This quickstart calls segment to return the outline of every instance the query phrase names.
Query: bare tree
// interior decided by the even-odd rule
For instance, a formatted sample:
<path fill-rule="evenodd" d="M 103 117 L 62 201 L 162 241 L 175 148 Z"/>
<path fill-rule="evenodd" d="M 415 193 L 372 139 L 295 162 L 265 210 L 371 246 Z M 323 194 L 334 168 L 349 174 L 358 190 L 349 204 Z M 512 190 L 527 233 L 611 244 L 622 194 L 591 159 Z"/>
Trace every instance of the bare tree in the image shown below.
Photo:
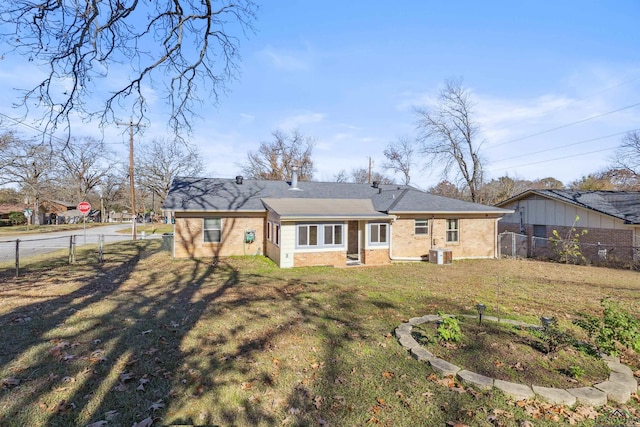
<path fill-rule="evenodd" d="M 443 180 L 436 185 L 431 187 L 427 191 L 433 194 L 456 199 L 464 199 L 463 192 L 453 183 L 447 180 Z"/>
<path fill-rule="evenodd" d="M 582 176 L 581 178 L 570 183 L 571 189 L 586 190 L 624 191 L 633 191 L 640 190 L 640 176 L 625 168 L 612 168 Z"/>
<path fill-rule="evenodd" d="M 349 181 L 349 177 L 346 171 L 346 170 L 343 169 L 333 176 L 333 182 L 342 183 L 350 182 Z"/>
<path fill-rule="evenodd" d="M 114 166 L 112 162 L 108 161 L 108 157 L 105 145 L 94 138 L 88 137 L 78 139 L 73 139 L 60 151 L 61 164 L 62 168 L 60 177 L 62 182 L 65 182 L 70 188 L 74 188 L 74 201 L 79 202 L 87 199 L 88 194 L 99 185 L 103 177 L 106 176 L 110 168 Z"/>
<path fill-rule="evenodd" d="M 42 108 L 47 132 L 63 124 L 69 132 L 69 118 L 76 112 L 83 120 L 99 116 L 101 125 L 115 121 L 120 106 L 127 106 L 131 110 L 128 114 L 143 120 L 148 106 L 145 85 L 163 94 L 171 109 L 169 125 L 177 134 L 179 129 L 190 130 L 190 116 L 194 114 L 194 106 L 203 101 L 217 102 L 220 93 L 237 74 L 239 34 L 251 29 L 257 7 L 252 0 L 176 0 L 134 1 L 112 0 L 92 1 L 46 0 L 34 2 L 30 0 L 3 1 L 0 6 L 0 41 L 6 54 L 22 55 L 45 71 L 45 77 L 33 87 L 25 90 L 21 105 L 26 108 L 33 103 Z M 114 84 L 116 74 L 126 76 L 121 85 Z M 113 86 L 108 92 L 102 86 L 105 82 Z"/>
<path fill-rule="evenodd" d="M 477 124 L 473 120 L 472 103 L 469 91 L 464 88 L 460 80 L 448 80 L 439 94 L 435 105 L 431 108 L 419 108 L 415 110 L 419 118 L 418 127 L 420 132 L 421 150 L 429 159 L 441 164 L 443 168 L 443 178 L 447 178 L 455 167 L 455 175 L 461 177 L 470 194 L 471 201 L 475 202 L 479 200 L 479 190 L 483 182 L 483 163 L 479 151 L 481 144 L 476 141 L 479 131 Z"/>
<path fill-rule="evenodd" d="M 515 177 L 513 178 L 507 175 L 505 175 L 483 184 L 479 192 L 480 194 L 480 201 L 485 204 L 492 205 L 496 204 L 501 201 L 508 199 L 529 189 L 533 188 L 533 182 Z"/>
<path fill-rule="evenodd" d="M 194 148 L 187 146 L 175 139 L 166 140 L 154 139 L 150 143 L 142 144 L 138 148 L 136 156 L 136 166 L 139 186 L 149 189 L 152 195 L 151 210 L 155 211 L 156 204 L 161 205 L 168 194 L 172 180 L 177 176 L 196 176 L 202 173 L 204 166 L 200 153 Z M 158 196 L 157 203 L 154 196 Z"/>
<path fill-rule="evenodd" d="M 15 184 L 19 186 L 22 192 L 28 199 L 28 203 L 33 206 L 33 213 L 32 220 L 34 224 L 40 224 L 39 209 L 41 200 L 49 188 L 53 170 L 54 162 L 50 145 L 42 142 L 37 142 L 30 140 L 24 140 L 13 136 L 6 144 L 5 149 L 0 152 L 0 164 L 4 165 L 0 178 L 0 185 Z"/>
<path fill-rule="evenodd" d="M 116 169 L 110 171 L 107 175 L 102 178 L 100 185 L 100 195 L 107 217 L 111 211 L 119 212 L 125 210 L 130 209 L 130 203 L 128 181 L 127 173 L 125 169 L 120 170 Z"/>
<path fill-rule="evenodd" d="M 239 165 L 247 178 L 269 180 L 285 180 L 290 179 L 293 165 L 298 167 L 298 180 L 303 181 L 311 181 L 314 173 L 312 154 L 315 143 L 315 139 L 305 136 L 296 129 L 288 134 L 278 130 L 272 133 L 274 140 L 270 142 L 262 142 L 258 151 L 247 153 L 247 163 Z"/>
<path fill-rule="evenodd" d="M 552 177 L 548 177 L 544 178 L 538 179 L 532 182 L 532 188 L 539 189 L 564 189 L 565 187 L 563 183 L 557 179 Z"/>
<path fill-rule="evenodd" d="M 383 174 L 379 172 L 373 171 L 369 172 L 369 170 L 365 168 L 356 168 L 351 171 L 351 178 L 352 182 L 357 183 L 364 183 L 377 182 L 383 184 L 395 184 L 394 179 Z"/>
<path fill-rule="evenodd" d="M 401 173 L 403 176 L 405 185 L 409 185 L 411 177 L 410 176 L 411 168 L 414 163 L 415 145 L 415 141 L 407 136 L 399 137 L 396 142 L 388 144 L 384 151 L 384 155 L 387 160 L 383 165 L 384 170 L 391 170 L 395 173 Z"/>
<path fill-rule="evenodd" d="M 640 132 L 634 131 L 627 134 L 622 140 L 615 154 L 614 162 L 617 168 L 625 169 L 630 172 L 636 177 L 640 178 Z"/>

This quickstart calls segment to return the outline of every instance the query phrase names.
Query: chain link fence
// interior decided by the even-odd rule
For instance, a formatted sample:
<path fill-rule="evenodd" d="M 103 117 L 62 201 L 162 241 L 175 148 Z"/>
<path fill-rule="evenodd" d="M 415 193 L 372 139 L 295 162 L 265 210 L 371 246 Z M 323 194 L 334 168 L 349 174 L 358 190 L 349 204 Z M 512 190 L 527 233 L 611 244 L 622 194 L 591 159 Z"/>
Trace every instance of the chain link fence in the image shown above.
<path fill-rule="evenodd" d="M 557 240 L 532 236 L 510 232 L 505 232 L 498 235 L 498 240 L 501 257 L 522 258 L 533 258 L 580 264 L 588 264 L 592 265 L 635 270 L 640 270 L 640 247 L 589 243 Z M 575 244 L 575 256 L 564 256 L 561 249 L 563 243 L 572 248 Z"/>
<path fill-rule="evenodd" d="M 9 275 L 18 276 L 30 271 L 53 268 L 61 265 L 79 263 L 100 263 L 110 260 L 116 260 L 126 252 L 128 247 L 135 245 L 145 251 L 156 252 L 162 250 L 169 250 L 166 243 L 157 236 L 142 237 L 135 241 L 129 236 L 114 234 L 85 235 L 77 234 L 61 237 L 26 239 L 0 240 L 0 276 Z"/>

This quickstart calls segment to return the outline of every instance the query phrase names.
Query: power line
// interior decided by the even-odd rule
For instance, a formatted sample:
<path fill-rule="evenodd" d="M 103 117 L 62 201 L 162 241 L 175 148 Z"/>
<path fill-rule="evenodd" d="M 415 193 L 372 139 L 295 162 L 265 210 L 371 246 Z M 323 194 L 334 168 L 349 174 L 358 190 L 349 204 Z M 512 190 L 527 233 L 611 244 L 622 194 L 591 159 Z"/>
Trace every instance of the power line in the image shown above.
<path fill-rule="evenodd" d="M 516 142 L 533 137 L 545 134 L 581 123 L 599 118 L 622 111 L 628 109 L 639 106 L 640 102 L 634 104 L 623 107 L 594 116 L 593 116 L 573 122 L 539 132 L 521 137 L 508 141 L 488 147 L 486 149 L 491 149 Z"/>
<path fill-rule="evenodd" d="M 611 150 L 611 148 L 604 148 L 606 149 L 595 150 L 593 151 L 580 153 L 551 159 L 534 162 L 513 166 L 501 168 L 488 168 L 487 171 L 496 171 L 505 170 L 522 167 L 552 162 L 560 160 L 588 155 Z"/>
<path fill-rule="evenodd" d="M 68 142 L 66 140 L 56 136 L 52 133 L 48 133 L 32 125 L 30 125 L 24 122 L 10 116 L 4 113 L 0 112 L 0 116 L 12 121 L 13 122 L 18 125 L 21 125 L 42 135 L 58 141 L 65 144 Z M 115 142 L 104 142 L 104 141 L 100 144 L 107 145 L 123 145 L 125 141 Z"/>
<path fill-rule="evenodd" d="M 10 120 L 19 125 L 21 125 L 34 131 L 44 136 L 49 136 L 49 138 L 57 140 L 60 142 L 64 143 L 68 142 L 50 133 L 48 133 L 34 126 L 30 125 L 26 123 L 9 116 L 7 114 L 0 112 L 0 116 Z"/>
<path fill-rule="evenodd" d="M 557 150 L 569 147 L 587 143 L 609 138 L 616 136 L 624 135 L 630 132 L 640 131 L 640 127 L 639 129 L 634 129 L 609 135 L 591 139 L 563 145 L 547 149 L 534 152 L 528 153 L 497 160 L 493 162 L 500 162 L 519 158 L 551 151 Z"/>

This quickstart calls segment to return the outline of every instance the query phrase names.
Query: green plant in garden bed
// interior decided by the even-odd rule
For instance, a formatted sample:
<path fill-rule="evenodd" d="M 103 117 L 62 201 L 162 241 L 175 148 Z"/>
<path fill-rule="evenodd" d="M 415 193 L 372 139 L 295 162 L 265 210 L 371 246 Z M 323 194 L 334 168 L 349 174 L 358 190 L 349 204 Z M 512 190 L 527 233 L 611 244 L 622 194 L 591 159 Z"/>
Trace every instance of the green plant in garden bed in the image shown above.
<path fill-rule="evenodd" d="M 590 386 L 607 378 L 609 373 L 607 366 L 600 358 L 579 350 L 572 345 L 571 334 L 556 327 L 545 330 L 537 328 L 524 328 L 485 320 L 480 326 L 475 320 L 463 318 L 455 321 L 460 329 L 460 340 L 453 342 L 440 339 L 438 329 L 434 329 L 434 325 L 427 323 L 414 327 L 413 335 L 419 343 L 437 356 L 465 369 L 494 378 L 520 383 L 562 388 L 582 386 Z"/>
<path fill-rule="evenodd" d="M 479 392 L 449 379 L 438 378 L 427 364 L 415 360 L 398 342 L 392 331 L 406 319 L 438 312 L 457 313 L 474 310 L 465 303 L 495 294 L 495 271 L 500 271 L 506 283 L 500 296 L 505 313 L 534 322 L 541 312 L 575 315 L 578 310 L 595 314 L 602 295 L 614 294 L 635 314 L 640 285 L 632 281 L 638 273 L 531 261 L 493 260 L 461 260 L 443 275 L 440 266 L 424 263 L 400 263 L 378 268 L 336 269 L 323 267 L 280 269 L 263 257 L 235 257 L 212 264 L 211 259 L 172 259 L 168 252 L 150 250 L 162 241 L 149 239 L 114 246 L 103 263 L 81 262 L 0 279 L 0 323 L 4 347 L 0 345 L 0 425 L 12 426 L 165 425 L 304 426 L 309 425 L 356 426 L 392 425 L 397 426 L 488 425 L 554 427 L 561 425 L 594 426 L 611 412 L 611 407 L 595 408 L 552 406 L 542 401 L 528 401 L 523 408 L 496 391 Z M 469 351 L 490 363 L 501 362 L 509 375 L 540 371 L 523 359 L 510 363 L 487 357 L 497 352 Z M 556 359 L 537 357 L 555 374 L 553 362 L 568 360 L 563 367 L 585 366 L 585 376 L 592 375 L 570 346 Z M 449 344 L 461 348 L 468 337 L 489 345 L 488 333 L 468 333 L 467 325 L 477 324 L 477 320 L 458 320 L 463 341 Z M 421 326 L 431 341 L 438 342 L 435 322 Z M 640 405 L 633 399 L 623 406 L 635 416 L 640 415 Z M 511 333 L 508 327 L 500 332 L 501 337 Z M 494 324 L 486 320 L 481 327 L 490 328 Z M 572 380 L 562 388 L 579 386 Z M 550 293 L 555 299 L 539 298 Z M 640 370 L 640 363 L 629 365 Z"/>
<path fill-rule="evenodd" d="M 441 314 L 440 313 L 441 319 L 438 324 L 437 330 L 438 338 L 441 340 L 439 341 L 456 343 L 462 340 L 462 336 L 462 332 L 461 332 L 458 320 L 454 317 Z"/>
<path fill-rule="evenodd" d="M 618 355 L 620 352 L 620 347 L 625 347 L 634 351 L 640 354 L 640 320 L 633 316 L 614 301 L 605 297 L 601 302 L 603 309 L 601 316 L 597 316 L 586 313 L 581 313 L 581 318 L 575 320 L 574 323 L 586 331 L 590 340 L 593 340 L 598 349 L 603 352 L 610 355 Z"/>

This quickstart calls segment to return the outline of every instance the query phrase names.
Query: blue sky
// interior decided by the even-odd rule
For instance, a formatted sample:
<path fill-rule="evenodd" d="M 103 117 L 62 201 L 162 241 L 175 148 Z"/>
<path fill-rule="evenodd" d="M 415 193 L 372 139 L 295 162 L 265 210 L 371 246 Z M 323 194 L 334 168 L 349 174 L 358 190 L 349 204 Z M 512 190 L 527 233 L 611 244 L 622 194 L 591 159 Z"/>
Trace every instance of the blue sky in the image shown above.
<path fill-rule="evenodd" d="M 606 167 L 623 134 L 640 126 L 640 94 L 640 1 L 459 1 L 453 2 L 414 0 L 394 3 L 378 1 L 296 1 L 264 0 L 260 6 L 255 34 L 241 40 L 241 74 L 217 107 L 203 106 L 201 119 L 195 119 L 193 141 L 203 154 L 209 175 L 235 177 L 248 152 L 257 149 L 261 141 L 270 141 L 272 130 L 297 130 L 317 140 L 314 156 L 317 180 L 331 180 L 338 171 L 366 167 L 371 156 L 376 170 L 380 170 L 385 146 L 399 137 L 415 135 L 416 123 L 415 106 L 429 107 L 445 79 L 460 77 L 472 94 L 476 121 L 480 124 L 488 180 L 507 174 L 527 180 L 552 176 L 566 183 Z M 16 96 L 9 89 L 18 85 L 28 66 L 9 56 L 0 63 L 0 90 L 4 98 L 0 111 L 17 117 L 8 100 Z M 412 183 L 422 189 L 436 184 L 441 178 L 438 166 L 421 163 L 412 172 Z M 163 106 L 159 98 L 151 108 L 153 119 L 143 138 L 165 135 L 166 129 L 162 116 Z M 107 135 L 124 151 L 126 137 L 122 128 L 107 129 Z M 94 124 L 79 124 L 73 133 L 86 135 L 97 131 Z"/>

